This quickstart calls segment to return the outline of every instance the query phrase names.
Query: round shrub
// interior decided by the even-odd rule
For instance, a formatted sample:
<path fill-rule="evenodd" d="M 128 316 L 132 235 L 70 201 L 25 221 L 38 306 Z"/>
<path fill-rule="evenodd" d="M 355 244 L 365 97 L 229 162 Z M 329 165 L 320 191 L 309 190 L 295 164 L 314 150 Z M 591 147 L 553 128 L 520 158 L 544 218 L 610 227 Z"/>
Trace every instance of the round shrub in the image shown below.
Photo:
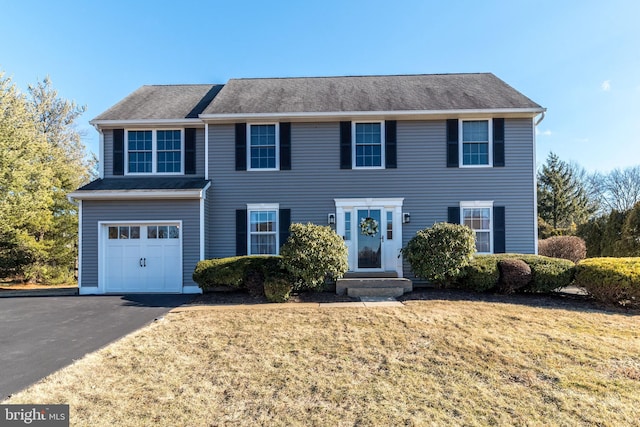
<path fill-rule="evenodd" d="M 264 282 L 264 292 L 267 299 L 271 302 L 285 302 L 289 299 L 292 288 L 292 283 L 288 278 L 275 276 L 276 277 L 268 277 Z"/>
<path fill-rule="evenodd" d="M 539 241 L 539 249 L 538 251 L 540 255 L 555 258 L 559 258 L 569 260 L 575 263 L 585 258 L 587 251 L 585 241 L 579 237 L 575 236 L 556 236 L 545 239 Z"/>
<path fill-rule="evenodd" d="M 575 285 L 584 287 L 588 293 L 600 302 L 640 307 L 640 258 L 591 258 L 581 261 L 576 267 Z"/>
<path fill-rule="evenodd" d="M 198 263 L 193 274 L 193 279 L 204 292 L 223 286 L 236 288 L 249 289 L 252 295 L 263 295 L 263 284 L 264 278 L 280 274 L 282 269 L 281 264 L 281 257 L 277 256 L 241 256 L 225 258 L 204 260 Z"/>
<path fill-rule="evenodd" d="M 575 264 L 571 261 L 558 258 L 553 258 L 536 255 L 519 255 L 518 257 L 528 264 L 532 271 L 533 279 L 529 285 L 523 290 L 528 292 L 547 293 L 571 285 L 574 279 L 575 271 Z"/>
<path fill-rule="evenodd" d="M 311 223 L 305 224 L 293 223 L 290 227 L 290 235 L 287 241 L 281 248 L 282 264 L 295 280 L 295 286 L 296 290 L 305 289 L 321 289 L 327 277 L 336 278 L 341 278 L 348 269 L 347 249 L 342 239 L 331 227 L 316 225 Z"/>
<path fill-rule="evenodd" d="M 500 275 L 498 282 L 498 290 L 503 293 L 512 293 L 528 285 L 532 279 L 532 271 L 528 264 L 521 260 L 517 259 L 504 259 L 497 262 L 497 264 Z"/>
<path fill-rule="evenodd" d="M 500 274 L 497 266 L 498 258 L 494 255 L 476 255 L 471 260 L 469 264 L 463 270 L 456 284 L 460 288 L 478 292 L 482 292 L 490 290 L 497 286 Z"/>
<path fill-rule="evenodd" d="M 408 243 L 406 247 L 401 250 L 416 277 L 426 279 L 435 284 L 443 286 L 451 284 L 460 274 L 463 268 L 469 264 L 472 255 L 475 251 L 475 239 L 473 231 L 465 225 L 444 223 L 436 223 L 433 227 L 419 231 Z"/>

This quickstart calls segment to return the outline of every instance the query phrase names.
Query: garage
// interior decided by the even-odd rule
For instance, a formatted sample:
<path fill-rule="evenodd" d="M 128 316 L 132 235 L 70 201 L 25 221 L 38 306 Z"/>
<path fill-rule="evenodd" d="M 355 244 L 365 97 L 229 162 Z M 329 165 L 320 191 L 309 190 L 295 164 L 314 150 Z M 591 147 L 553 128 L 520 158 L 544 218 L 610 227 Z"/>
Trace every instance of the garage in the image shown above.
<path fill-rule="evenodd" d="M 180 221 L 175 222 L 123 223 L 111 223 L 101 224 L 102 253 L 100 257 L 101 270 L 105 293 L 182 293 L 182 225 Z"/>

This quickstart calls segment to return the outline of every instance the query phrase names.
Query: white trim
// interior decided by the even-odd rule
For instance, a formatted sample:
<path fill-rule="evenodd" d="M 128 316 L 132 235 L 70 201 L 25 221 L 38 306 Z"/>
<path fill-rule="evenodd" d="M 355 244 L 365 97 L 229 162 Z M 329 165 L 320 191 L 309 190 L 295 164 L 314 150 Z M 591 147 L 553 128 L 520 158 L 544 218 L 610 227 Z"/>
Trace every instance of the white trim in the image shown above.
<path fill-rule="evenodd" d="M 107 239 L 105 239 L 107 231 L 109 225 L 129 225 L 136 226 L 159 225 L 174 225 L 178 224 L 180 230 L 179 239 L 179 249 L 180 247 L 179 263 L 181 270 L 180 275 L 182 284 L 181 289 L 184 290 L 184 229 L 182 220 L 120 220 L 114 221 L 108 220 L 106 221 L 98 221 L 98 285 L 94 292 L 89 292 L 92 294 L 102 294 L 106 293 L 106 276 L 105 267 L 102 258 L 106 249 Z M 132 291 L 134 294 L 136 291 Z"/>
<path fill-rule="evenodd" d="M 247 171 L 278 171 L 280 168 L 280 152 L 279 129 L 279 122 L 260 123 L 256 122 L 257 123 L 247 123 L 246 130 L 246 136 L 247 144 L 246 142 L 247 151 L 246 153 Z M 275 168 L 251 168 L 251 126 L 259 126 L 261 125 L 273 125 L 275 128 Z"/>
<path fill-rule="evenodd" d="M 199 260 L 205 260 L 205 198 L 200 198 L 200 212 L 199 225 L 200 229 L 199 236 Z"/>
<path fill-rule="evenodd" d="M 124 176 L 180 176 L 184 175 L 185 155 L 185 132 L 184 128 L 148 129 L 128 128 L 124 130 Z M 152 132 L 152 146 L 151 150 L 152 156 L 152 172 L 130 172 L 128 168 L 129 167 L 128 156 L 129 152 L 128 141 L 129 132 Z M 157 131 L 180 131 L 180 151 L 181 155 L 179 172 L 158 172 L 157 169 L 158 164 L 157 159 L 158 152 L 157 145 Z"/>
<path fill-rule="evenodd" d="M 367 207 L 371 206 L 394 207 L 402 207 L 404 198 L 336 198 L 334 200 L 336 207 L 344 208 L 345 207 Z"/>
<path fill-rule="evenodd" d="M 385 169 L 386 167 L 385 155 L 386 151 L 385 125 L 385 121 L 353 121 L 351 124 L 352 128 L 351 133 L 352 169 Z M 376 123 L 380 124 L 380 135 L 381 157 L 381 166 L 357 166 L 356 161 L 356 126 L 359 124 L 366 124 L 368 123 Z"/>
<path fill-rule="evenodd" d="M 533 148 L 532 159 L 533 165 L 532 169 L 533 173 L 533 192 L 534 200 L 533 198 L 534 228 L 533 233 L 534 241 L 534 254 L 538 254 L 538 210 L 537 183 L 537 175 L 536 152 L 536 147 L 537 143 L 536 136 L 536 127 L 539 122 L 544 118 L 544 112 L 542 117 L 537 123 L 532 119 L 532 136 Z"/>
<path fill-rule="evenodd" d="M 469 118 L 461 119 L 457 122 L 459 127 L 458 134 L 458 141 L 459 163 L 460 168 L 493 168 L 493 118 L 482 117 L 484 118 Z M 488 128 L 488 164 L 469 165 L 465 165 L 463 161 L 464 159 L 463 147 L 464 143 L 463 138 L 463 123 L 470 121 L 486 121 Z"/>
<path fill-rule="evenodd" d="M 80 191 L 72 192 L 67 196 L 80 200 L 113 200 L 136 199 L 200 199 L 204 198 L 204 194 L 211 184 L 210 181 L 203 189 L 181 190 L 108 190 Z"/>
<path fill-rule="evenodd" d="M 78 288 L 81 289 L 82 287 L 81 283 L 82 273 L 82 249 L 83 237 L 82 228 L 83 224 L 82 209 L 82 200 L 79 200 L 78 203 Z"/>
<path fill-rule="evenodd" d="M 204 139 L 205 145 L 204 150 L 205 154 L 204 163 L 204 169 L 205 180 L 209 180 L 209 124 L 205 122 L 204 135 Z"/>
<path fill-rule="evenodd" d="M 270 255 L 279 255 L 279 239 L 280 229 L 279 218 L 280 214 L 279 209 L 279 203 L 260 203 L 256 204 L 247 204 L 247 255 L 251 255 L 251 212 L 268 211 L 276 211 L 275 223 L 276 221 L 274 235 L 275 233 L 275 242 L 276 254 L 267 254 Z M 257 255 L 266 255 L 264 254 L 254 254 Z"/>
<path fill-rule="evenodd" d="M 104 139 L 104 134 L 102 130 L 97 126 L 95 127 L 99 134 L 99 138 L 98 171 L 98 178 L 102 179 L 103 177 L 104 179 L 104 146 L 105 148 Z"/>
<path fill-rule="evenodd" d="M 202 289 L 198 286 L 183 286 L 183 294 L 201 294 L 203 293 Z"/>
<path fill-rule="evenodd" d="M 140 125 L 144 126 L 161 125 L 165 125 L 188 126 L 196 124 L 202 124 L 202 120 L 194 118 L 192 119 L 137 119 L 115 120 L 91 120 L 89 123 L 94 126 L 114 126 Z"/>
<path fill-rule="evenodd" d="M 460 224 L 464 224 L 464 209 L 482 208 L 486 208 L 490 209 L 490 223 L 489 234 L 490 252 L 475 252 L 478 254 L 494 254 L 494 201 L 462 201 L 459 203 L 460 211 Z M 474 232 L 475 235 L 475 229 Z"/>
<path fill-rule="evenodd" d="M 269 119 L 292 118 L 302 119 L 319 118 L 351 118 L 356 121 L 358 117 L 364 118 L 369 117 L 374 117 L 378 118 L 402 116 L 445 116 L 451 118 L 455 116 L 460 117 L 471 115 L 520 115 L 524 117 L 531 117 L 546 111 L 546 108 L 497 108 L 493 109 L 470 109 L 448 110 L 406 110 L 356 111 L 332 112 L 293 112 L 271 113 L 242 113 L 220 114 L 200 114 L 199 118 L 203 120 L 216 121 Z"/>

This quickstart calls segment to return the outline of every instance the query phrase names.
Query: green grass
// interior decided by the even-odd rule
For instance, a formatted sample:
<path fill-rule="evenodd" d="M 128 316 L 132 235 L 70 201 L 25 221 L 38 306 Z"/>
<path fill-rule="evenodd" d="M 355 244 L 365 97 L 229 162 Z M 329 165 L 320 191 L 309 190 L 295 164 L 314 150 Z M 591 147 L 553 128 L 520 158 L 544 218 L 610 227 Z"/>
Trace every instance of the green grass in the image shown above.
<path fill-rule="evenodd" d="M 308 308 L 290 304 L 279 310 L 238 308 L 172 313 L 159 321 L 85 358 L 11 398 L 7 403 L 70 403 L 72 425 L 99 426 L 186 425 L 379 426 L 420 425 L 591 425 L 614 426 L 634 425 L 640 418 L 640 325 L 638 316 L 600 312 L 528 307 L 514 304 L 459 301 L 412 301 L 400 308 Z"/>

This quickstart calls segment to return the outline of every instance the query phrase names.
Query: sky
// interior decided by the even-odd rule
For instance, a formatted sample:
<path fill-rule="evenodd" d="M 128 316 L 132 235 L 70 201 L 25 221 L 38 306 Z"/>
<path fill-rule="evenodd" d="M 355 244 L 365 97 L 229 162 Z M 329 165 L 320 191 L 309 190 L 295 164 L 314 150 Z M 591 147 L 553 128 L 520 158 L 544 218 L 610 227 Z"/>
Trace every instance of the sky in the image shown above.
<path fill-rule="evenodd" d="M 537 128 L 537 161 L 540 166 L 552 150 L 563 160 L 574 162 L 592 172 L 640 165 L 640 1 L 542 0 L 533 1 L 511 0 L 432 0 L 218 1 L 66 1 L 0 0 L 0 69 L 22 90 L 49 75 L 60 96 L 88 108 L 77 124 L 88 150 L 98 152 L 98 134 L 88 122 L 143 84 L 169 84 L 224 83 L 230 78 L 491 72 L 548 110 Z"/>

